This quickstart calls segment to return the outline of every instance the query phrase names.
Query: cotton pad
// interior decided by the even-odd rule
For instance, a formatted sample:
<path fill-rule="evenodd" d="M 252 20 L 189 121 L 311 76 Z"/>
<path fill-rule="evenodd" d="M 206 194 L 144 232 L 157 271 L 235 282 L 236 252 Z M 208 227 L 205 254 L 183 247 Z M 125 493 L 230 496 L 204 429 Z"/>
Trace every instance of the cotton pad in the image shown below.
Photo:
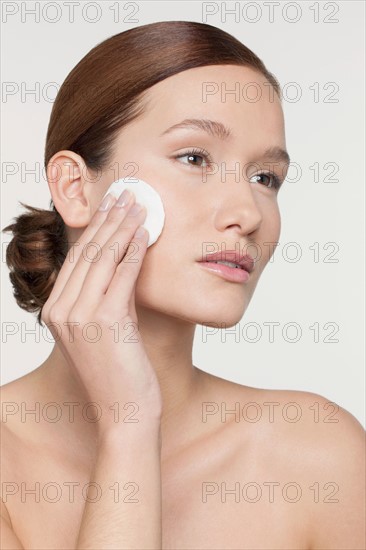
<path fill-rule="evenodd" d="M 105 196 L 109 193 L 113 194 L 117 199 L 126 188 L 135 194 L 135 201 L 146 207 L 147 212 L 143 226 L 148 230 L 149 234 L 148 247 L 155 243 L 162 231 L 165 220 L 165 214 L 161 198 L 157 191 L 150 185 L 146 182 L 140 179 L 134 178 L 125 178 L 114 181 L 105 194 Z"/>

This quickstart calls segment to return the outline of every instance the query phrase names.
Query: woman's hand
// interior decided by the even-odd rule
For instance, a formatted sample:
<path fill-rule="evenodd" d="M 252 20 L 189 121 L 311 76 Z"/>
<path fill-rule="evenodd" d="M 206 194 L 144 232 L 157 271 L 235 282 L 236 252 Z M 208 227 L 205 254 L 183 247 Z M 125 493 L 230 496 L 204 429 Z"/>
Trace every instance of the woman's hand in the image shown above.
<path fill-rule="evenodd" d="M 51 293 L 43 308 L 41 318 L 47 325 L 66 359 L 86 391 L 88 398 L 99 406 L 102 414 L 96 425 L 100 434 L 115 427 L 116 417 L 116 406 L 134 402 L 140 422 L 149 423 L 150 418 L 154 421 L 160 418 L 162 402 L 159 383 L 141 340 L 135 306 L 135 286 L 147 248 L 148 232 L 139 237 L 134 234 L 146 217 L 145 206 L 137 214 L 134 194 L 130 194 L 127 204 L 121 208 L 114 197 L 110 196 L 110 207 L 106 211 L 98 209 L 79 240 L 71 246 Z"/>

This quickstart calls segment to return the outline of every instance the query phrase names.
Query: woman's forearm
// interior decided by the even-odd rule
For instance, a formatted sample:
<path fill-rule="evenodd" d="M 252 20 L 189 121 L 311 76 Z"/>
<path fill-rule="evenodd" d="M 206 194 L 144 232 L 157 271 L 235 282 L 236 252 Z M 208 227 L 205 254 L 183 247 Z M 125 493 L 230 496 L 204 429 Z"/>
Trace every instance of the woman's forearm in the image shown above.
<path fill-rule="evenodd" d="M 126 424 L 117 430 L 105 434 L 100 438 L 95 462 L 91 476 L 87 500 L 82 518 L 76 549 L 116 549 L 156 550 L 162 548 L 161 485 L 161 472 L 160 459 L 161 453 L 160 424 L 153 424 L 148 427 L 137 424 Z"/>

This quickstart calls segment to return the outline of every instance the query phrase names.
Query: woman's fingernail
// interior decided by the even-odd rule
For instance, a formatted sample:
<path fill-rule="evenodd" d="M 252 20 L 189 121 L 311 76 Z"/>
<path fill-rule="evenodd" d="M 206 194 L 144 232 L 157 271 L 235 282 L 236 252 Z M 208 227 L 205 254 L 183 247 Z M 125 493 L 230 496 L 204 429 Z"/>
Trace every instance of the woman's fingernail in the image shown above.
<path fill-rule="evenodd" d="M 121 207 L 126 206 L 130 200 L 131 194 L 129 190 L 125 189 L 121 195 L 118 199 L 116 206 Z"/>
<path fill-rule="evenodd" d="M 104 211 L 108 210 L 111 206 L 113 202 L 113 197 L 109 192 L 104 198 L 102 202 L 99 207 L 99 210 Z"/>

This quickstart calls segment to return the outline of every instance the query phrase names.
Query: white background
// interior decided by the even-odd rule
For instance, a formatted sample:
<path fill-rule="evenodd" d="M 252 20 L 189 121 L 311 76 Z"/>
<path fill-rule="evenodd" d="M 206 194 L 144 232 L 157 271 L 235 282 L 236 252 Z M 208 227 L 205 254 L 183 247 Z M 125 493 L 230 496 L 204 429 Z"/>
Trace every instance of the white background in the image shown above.
<path fill-rule="evenodd" d="M 197 326 L 193 355 L 194 364 L 218 376 L 247 385 L 267 388 L 294 389 L 318 393 L 348 410 L 365 426 L 364 323 L 364 101 L 364 2 L 281 2 L 274 6 L 274 20 L 270 22 L 270 2 L 206 3 L 206 8 L 218 12 L 204 18 L 205 2 L 119 2 L 119 18 L 110 8 L 118 2 L 79 2 L 75 3 L 74 22 L 69 22 L 69 8 L 62 2 L 2 2 L 2 138 L 1 229 L 23 210 L 19 201 L 42 208 L 49 208 L 50 193 L 43 172 L 43 156 L 46 132 L 56 88 L 48 84 L 60 85 L 77 62 L 94 46 L 111 36 L 132 27 L 163 20 L 192 20 L 215 25 L 234 35 L 258 55 L 279 80 L 285 95 L 283 103 L 286 123 L 287 146 L 294 165 L 279 194 L 282 223 L 280 241 L 273 259 L 262 275 L 250 305 L 240 323 L 234 328 L 204 337 L 205 327 Z M 51 335 L 37 325 L 35 316 L 20 309 L 14 300 L 5 262 L 5 250 L 11 236 L 5 232 L 2 236 L 2 279 L 1 302 L 2 328 L 2 385 L 27 373 L 45 361 L 53 346 Z M 286 323 L 296 323 L 301 332 L 298 342 L 287 341 L 282 332 Z M 269 341 L 269 328 L 263 323 L 278 322 L 273 343 Z M 38 176 L 23 173 L 21 163 L 29 169 L 39 163 Z M 302 255 L 297 262 L 291 261 L 296 251 L 294 246 L 286 247 L 293 241 Z M 232 9 L 238 7 L 236 14 L 224 14 L 221 8 Z M 319 342 L 315 342 L 314 329 L 316 322 L 319 327 Z M 36 9 L 38 3 L 39 21 L 28 11 Z M 8 175 L 10 163 L 14 163 L 16 174 Z M 287 340 L 295 337 L 294 329 L 288 329 Z M 314 168 L 319 165 L 319 181 L 315 181 Z M 23 93 L 38 87 L 37 95 Z M 13 85 L 13 95 L 4 94 Z M 314 255 L 319 246 L 319 261 Z M 326 342 L 327 337 L 339 342 Z"/>

